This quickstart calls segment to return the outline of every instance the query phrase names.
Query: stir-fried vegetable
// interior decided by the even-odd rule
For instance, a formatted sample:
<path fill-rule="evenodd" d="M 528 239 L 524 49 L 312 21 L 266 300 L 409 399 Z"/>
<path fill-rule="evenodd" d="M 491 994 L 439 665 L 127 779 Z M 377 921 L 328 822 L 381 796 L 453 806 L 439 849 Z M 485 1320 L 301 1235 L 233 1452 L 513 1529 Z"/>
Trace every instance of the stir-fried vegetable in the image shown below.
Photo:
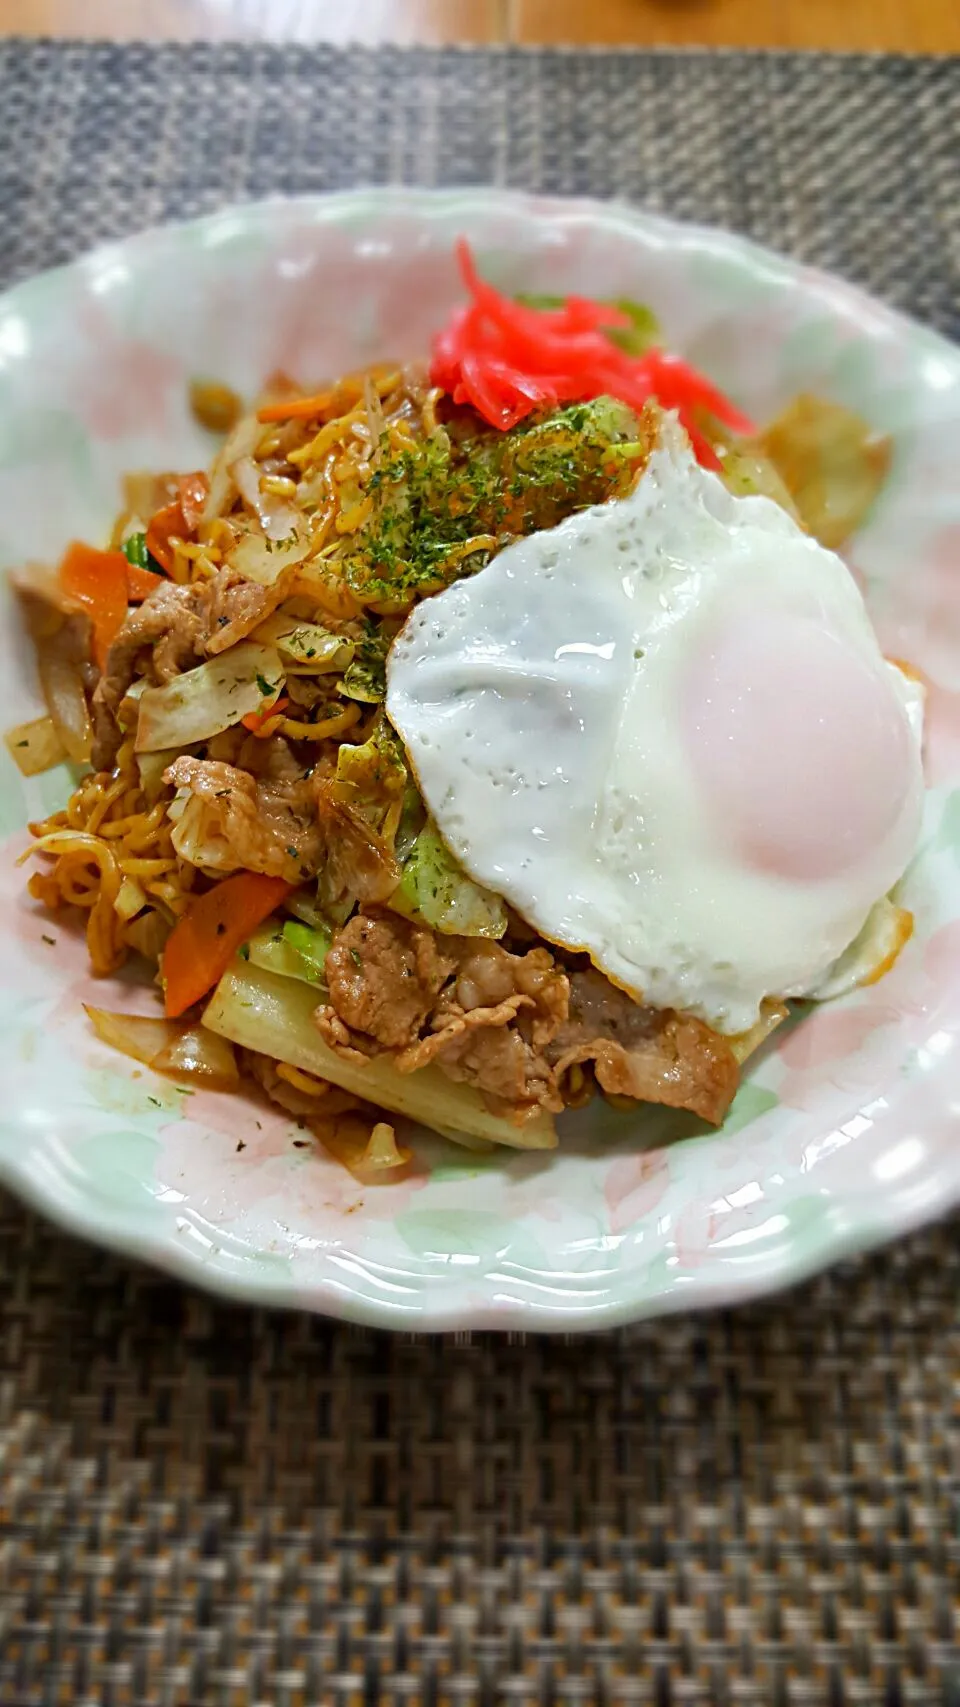
<path fill-rule="evenodd" d="M 68 548 L 61 563 L 59 573 L 60 583 L 66 596 L 88 615 L 92 624 L 94 656 L 100 668 L 104 667 L 107 653 L 127 614 L 129 563 L 123 552 L 97 550 L 76 540 Z"/>
<path fill-rule="evenodd" d="M 284 940 L 292 949 L 305 969 L 311 981 L 322 983 L 325 978 L 325 961 L 332 943 L 332 933 L 329 929 L 307 924 L 296 920 L 286 920 L 283 927 Z"/>
<path fill-rule="evenodd" d="M 47 714 L 38 718 L 16 726 L 6 732 L 3 740 L 23 776 L 32 776 L 45 772 L 64 760 L 66 754 L 52 717 Z"/>
<path fill-rule="evenodd" d="M 150 1061 L 152 1069 L 180 1078 L 200 1081 L 206 1089 L 229 1091 L 238 1088 L 240 1076 L 233 1049 L 227 1041 L 201 1025 L 181 1029 L 171 1042 Z"/>
<path fill-rule="evenodd" d="M 146 536 L 143 531 L 132 533 L 125 541 L 123 547 L 123 552 L 131 566 L 143 569 L 148 569 L 150 565 L 150 556 L 146 543 Z"/>
<path fill-rule="evenodd" d="M 382 703 L 386 692 L 386 659 L 396 632 L 394 625 L 384 620 L 376 622 L 368 618 L 364 622 L 361 637 L 352 647 L 352 653 L 337 689 L 345 697 L 367 704 Z"/>
<path fill-rule="evenodd" d="M 342 744 L 339 749 L 334 787 L 338 798 L 384 835 L 391 848 L 402 805 L 403 795 L 409 781 L 401 744 L 382 711 L 367 742 L 358 745 Z"/>
<path fill-rule="evenodd" d="M 317 1003 L 316 992 L 293 979 L 277 977 L 242 960 L 232 959 L 203 1013 L 203 1026 L 236 1043 L 305 1070 L 379 1106 L 445 1132 L 459 1132 L 521 1149 L 555 1149 L 558 1140 L 552 1116 L 540 1113 L 519 1127 L 488 1110 L 480 1093 L 470 1086 L 452 1081 L 437 1066 L 427 1066 L 411 1074 L 399 1074 L 387 1054 L 359 1062 L 336 1054 L 322 1039 L 313 1018 Z"/>
<path fill-rule="evenodd" d="M 200 1026 L 181 1026 L 168 1019 L 111 1012 L 85 1004 L 85 1011 L 101 1041 L 129 1057 L 173 1077 L 199 1081 L 209 1090 L 232 1090 L 239 1084 L 239 1074 L 232 1046 L 219 1035 Z"/>
<path fill-rule="evenodd" d="M 877 435 L 862 417 L 840 405 L 807 395 L 796 398 L 756 439 L 756 448 L 774 465 L 789 492 L 802 522 L 824 546 L 838 550 L 864 521 L 889 472 L 892 453 L 891 439 Z"/>
<path fill-rule="evenodd" d="M 155 512 L 146 531 L 145 542 L 149 553 L 168 574 L 173 566 L 173 542 L 177 539 L 185 539 L 194 532 L 202 519 L 209 490 L 209 484 L 205 473 L 200 471 L 178 477 L 176 498 Z"/>
<path fill-rule="evenodd" d="M 264 698 L 258 710 L 247 714 L 240 720 L 243 727 L 259 737 L 267 737 L 276 730 L 273 720 L 286 711 L 290 704 L 288 697 L 279 693 L 276 697 Z"/>
<path fill-rule="evenodd" d="M 131 602 L 139 602 L 158 586 L 162 584 L 165 577 L 157 572 L 157 564 L 148 551 L 145 532 L 138 531 L 129 535 L 123 543 L 122 549 L 129 565 L 127 576 L 128 596 Z"/>
<path fill-rule="evenodd" d="M 323 625 L 315 622 L 291 622 L 289 618 L 281 616 L 261 625 L 258 634 L 265 639 L 269 638 L 277 647 L 288 673 L 323 674 L 342 669 L 351 664 L 356 648 L 355 642 L 346 636 L 332 632 Z"/>
<path fill-rule="evenodd" d="M 495 938 L 503 937 L 507 927 L 506 909 L 500 897 L 475 883 L 463 870 L 448 849 L 433 824 L 429 822 L 420 833 L 404 865 L 400 886 L 389 899 L 390 908 L 408 917 L 419 920 L 443 934 Z"/>
<path fill-rule="evenodd" d="M 17 583 L 18 597 L 35 650 L 41 690 L 60 745 L 70 762 L 80 765 L 89 762 L 92 740 L 92 730 L 82 673 L 83 660 L 89 651 L 90 633 L 89 618 L 82 614 L 68 616 L 57 601 L 63 594 L 55 580 L 35 592 L 27 581 Z"/>
<path fill-rule="evenodd" d="M 786 511 L 796 522 L 800 519 L 792 497 L 774 463 L 748 442 L 744 448 L 726 448 L 722 456 L 722 477 L 729 490 L 737 497 L 761 496 L 768 497 Z"/>
<path fill-rule="evenodd" d="M 244 950 L 244 957 L 253 965 L 280 976 L 291 977 L 316 986 L 324 986 L 324 963 L 332 941 L 332 933 L 292 919 L 282 921 L 278 919 L 269 923 L 251 937 Z"/>
<path fill-rule="evenodd" d="M 176 1017 L 202 998 L 222 975 L 240 946 L 249 939 L 256 928 L 281 904 L 291 887 L 282 879 L 245 871 L 224 879 L 202 895 L 191 900 L 168 938 L 161 964 L 167 1017 Z"/>
<path fill-rule="evenodd" d="M 169 748 L 182 749 L 234 726 L 250 713 L 259 713 L 274 704 L 283 685 L 283 671 L 277 649 L 246 640 L 159 687 L 149 687 L 140 695 L 136 739 L 137 753 Z"/>
<path fill-rule="evenodd" d="M 127 572 L 127 586 L 128 598 L 131 603 L 140 603 L 145 599 L 163 583 L 164 577 L 154 571 L 136 566 L 129 566 Z"/>
<path fill-rule="evenodd" d="M 294 533 L 275 542 L 272 538 L 252 533 L 245 534 L 229 554 L 228 563 L 245 579 L 263 586 L 273 586 L 287 570 L 301 562 L 309 550 L 309 538 L 305 531 L 302 537 Z"/>

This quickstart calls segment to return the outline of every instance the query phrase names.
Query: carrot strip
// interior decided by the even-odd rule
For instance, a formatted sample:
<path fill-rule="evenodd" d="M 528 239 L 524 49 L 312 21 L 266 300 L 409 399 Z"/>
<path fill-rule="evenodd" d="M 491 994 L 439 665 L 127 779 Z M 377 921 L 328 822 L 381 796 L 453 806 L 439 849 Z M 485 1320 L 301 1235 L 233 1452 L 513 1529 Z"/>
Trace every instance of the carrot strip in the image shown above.
<path fill-rule="evenodd" d="M 325 392 L 286 400 L 264 406 L 257 411 L 257 418 L 261 423 L 280 422 L 298 419 L 309 419 L 323 412 L 333 400 L 334 392 L 329 390 Z"/>
<path fill-rule="evenodd" d="M 240 872 L 223 880 L 202 895 L 192 899 L 168 938 L 161 963 L 167 1017 L 175 1018 L 200 999 L 219 981 L 239 947 L 284 899 L 293 886 L 281 878 L 250 872 Z"/>
<path fill-rule="evenodd" d="M 173 566 L 173 552 L 170 545 L 171 537 L 182 537 L 185 531 L 185 523 L 179 499 L 159 509 L 152 518 L 146 531 L 146 545 L 148 551 L 168 574 Z"/>
<path fill-rule="evenodd" d="M 126 616 L 128 599 L 127 578 L 130 567 L 123 552 L 98 550 L 77 540 L 70 544 L 61 562 L 59 573 L 60 584 L 65 594 L 87 613 L 92 623 L 94 656 L 100 669 L 104 668 L 108 651 Z"/>
<path fill-rule="evenodd" d="M 288 697 L 281 694 L 275 701 L 243 716 L 240 721 L 247 730 L 256 735 L 264 733 L 264 727 L 273 717 L 286 710 L 290 703 Z"/>
<path fill-rule="evenodd" d="M 165 577 L 138 565 L 128 564 L 127 571 L 127 590 L 128 602 L 139 603 L 159 586 L 165 584 Z"/>

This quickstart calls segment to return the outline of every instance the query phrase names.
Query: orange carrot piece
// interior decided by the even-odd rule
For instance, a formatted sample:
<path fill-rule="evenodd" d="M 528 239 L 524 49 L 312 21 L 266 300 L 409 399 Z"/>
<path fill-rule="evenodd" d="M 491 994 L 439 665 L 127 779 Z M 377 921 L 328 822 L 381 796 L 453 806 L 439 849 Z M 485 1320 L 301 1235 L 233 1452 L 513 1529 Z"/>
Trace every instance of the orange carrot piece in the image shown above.
<path fill-rule="evenodd" d="M 226 878 L 190 902 L 168 938 L 161 963 L 167 1017 L 177 1017 L 207 994 L 224 973 L 237 950 L 290 892 L 293 886 L 284 879 L 246 871 Z"/>
<path fill-rule="evenodd" d="M 281 694 L 275 701 L 242 717 L 240 721 L 245 728 L 255 735 L 260 735 L 270 719 L 284 711 L 289 707 L 289 700 L 287 696 Z"/>
<path fill-rule="evenodd" d="M 132 603 L 142 602 L 156 587 L 165 584 L 165 577 L 138 565 L 128 564 L 127 573 L 127 591 L 128 601 Z"/>
<path fill-rule="evenodd" d="M 170 572 L 173 566 L 173 552 L 169 543 L 172 537 L 182 537 L 185 532 L 185 523 L 180 502 L 178 498 L 154 513 L 146 531 L 146 545 L 149 552 L 165 571 Z"/>
<path fill-rule="evenodd" d="M 309 419 L 323 412 L 333 400 L 335 392 L 329 390 L 325 392 L 281 401 L 263 406 L 257 413 L 257 418 L 261 423 L 280 422 L 298 419 Z"/>
<path fill-rule="evenodd" d="M 108 651 L 126 616 L 128 600 L 127 577 L 130 566 L 123 552 L 100 550 L 75 540 L 68 547 L 61 562 L 59 573 L 60 584 L 65 594 L 87 613 L 92 623 L 94 657 L 100 669 L 104 668 Z"/>
<path fill-rule="evenodd" d="M 178 477 L 177 484 L 178 497 L 155 512 L 146 531 L 146 546 L 148 551 L 168 574 L 173 569 L 173 555 L 170 543 L 172 537 L 187 538 L 195 532 L 201 520 L 209 490 L 207 476 L 200 471 Z"/>

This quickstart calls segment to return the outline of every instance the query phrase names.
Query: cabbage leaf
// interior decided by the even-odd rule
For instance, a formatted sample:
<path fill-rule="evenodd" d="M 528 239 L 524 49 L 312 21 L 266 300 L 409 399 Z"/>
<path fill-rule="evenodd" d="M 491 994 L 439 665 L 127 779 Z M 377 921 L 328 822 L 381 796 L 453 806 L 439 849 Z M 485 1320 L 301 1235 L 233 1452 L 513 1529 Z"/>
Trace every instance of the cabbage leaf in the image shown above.
<path fill-rule="evenodd" d="M 180 749 L 209 738 L 237 724 L 246 715 L 260 711 L 276 698 L 283 684 L 284 674 L 277 648 L 252 641 L 241 641 L 219 655 L 157 687 L 146 688 L 139 698 L 136 744 L 137 753 L 170 748 Z"/>
<path fill-rule="evenodd" d="M 420 832 L 404 865 L 400 885 L 387 901 L 390 908 L 408 918 L 423 922 L 442 934 L 476 937 L 500 938 L 506 933 L 507 921 L 505 905 L 499 896 L 475 883 L 455 860 L 433 824 L 429 821 Z"/>

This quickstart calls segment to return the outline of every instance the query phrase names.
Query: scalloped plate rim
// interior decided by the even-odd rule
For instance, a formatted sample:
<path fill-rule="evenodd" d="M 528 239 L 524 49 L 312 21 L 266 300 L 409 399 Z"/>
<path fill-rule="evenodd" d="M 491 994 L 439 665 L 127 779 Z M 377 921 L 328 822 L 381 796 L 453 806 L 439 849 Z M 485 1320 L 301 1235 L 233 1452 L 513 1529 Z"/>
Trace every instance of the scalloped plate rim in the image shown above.
<path fill-rule="evenodd" d="M 950 1182 L 940 1182 L 936 1203 L 923 1199 L 866 1223 L 835 1226 L 829 1210 L 845 1200 L 830 1195 L 815 1238 L 805 1247 L 789 1240 L 753 1258 L 733 1274 L 679 1272 L 651 1293 L 642 1293 L 642 1269 L 636 1272 L 637 1297 L 626 1296 L 631 1270 L 611 1271 L 604 1295 L 577 1309 L 572 1290 L 566 1306 L 544 1308 L 534 1301 L 490 1299 L 445 1313 L 440 1295 L 418 1275 L 410 1278 L 420 1289 L 419 1313 L 326 1278 L 308 1284 L 283 1272 L 246 1274 L 201 1257 L 194 1242 L 124 1227 L 122 1216 L 64 1186 L 59 1196 L 38 1178 L 30 1158 L 0 1153 L 0 1182 L 68 1232 L 236 1302 L 305 1309 L 358 1324 L 421 1331 L 447 1331 L 453 1328 L 579 1332 L 616 1327 L 691 1308 L 726 1307 L 786 1290 L 836 1262 L 876 1248 L 892 1238 L 926 1225 L 960 1204 L 960 1165 Z M 192 232 L 211 240 L 291 209 L 314 217 L 318 226 L 351 214 L 376 218 L 378 210 L 420 214 L 456 208 L 525 211 L 535 220 L 641 228 L 669 245 L 688 239 L 692 247 L 738 256 L 752 272 L 787 287 L 804 289 L 834 314 L 858 312 L 866 328 L 881 330 L 894 339 L 907 338 L 950 363 L 960 379 L 960 348 L 907 314 L 873 298 L 865 289 L 821 268 L 781 255 L 739 233 L 646 210 L 620 200 L 531 195 L 519 190 L 465 186 L 443 189 L 373 188 L 289 197 L 279 195 L 231 205 L 195 219 L 167 221 L 101 244 L 64 263 L 19 281 L 0 294 L 0 315 L 16 311 L 39 284 L 103 268 L 119 256 L 141 259 Z M 514 1278 L 550 1279 L 558 1292 L 556 1272 L 513 1265 Z M 251 1248 L 251 1268 L 264 1255 Z M 911 1095 L 907 1084 L 900 1086 L 898 1100 Z M 489 1276 L 478 1283 L 490 1292 Z"/>

